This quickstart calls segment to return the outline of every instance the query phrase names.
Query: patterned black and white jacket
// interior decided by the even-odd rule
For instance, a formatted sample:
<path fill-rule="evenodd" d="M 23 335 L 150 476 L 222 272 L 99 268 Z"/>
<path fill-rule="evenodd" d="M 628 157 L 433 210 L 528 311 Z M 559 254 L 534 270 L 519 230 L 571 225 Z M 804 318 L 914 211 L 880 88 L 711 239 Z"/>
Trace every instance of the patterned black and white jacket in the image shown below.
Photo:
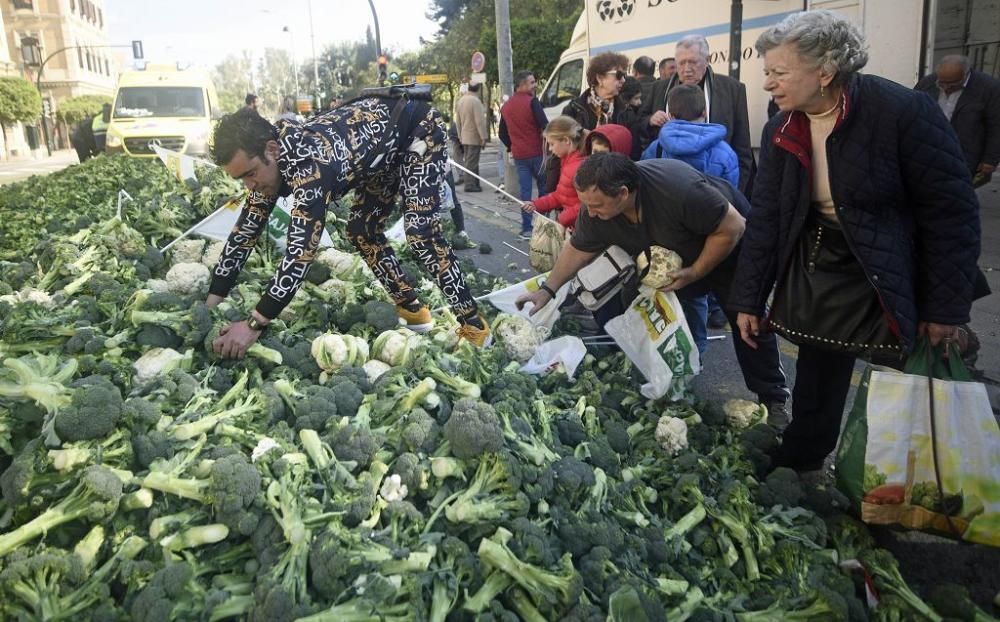
<path fill-rule="evenodd" d="M 415 110 L 410 114 L 404 113 L 396 124 L 391 123 L 392 113 L 396 100 L 372 97 L 358 100 L 309 119 L 302 124 L 282 120 L 277 123 L 279 148 L 278 165 L 283 184 L 281 196 L 291 196 L 292 206 L 285 253 L 255 310 L 271 320 L 281 312 L 301 286 L 308 270 L 318 251 L 329 203 L 394 166 L 417 120 L 417 102 L 409 103 Z M 265 227 L 279 197 L 250 192 L 239 217 L 226 243 L 213 275 L 210 293 L 225 297 L 236 283 L 237 278 Z M 371 150 L 382 150 L 371 158 Z"/>

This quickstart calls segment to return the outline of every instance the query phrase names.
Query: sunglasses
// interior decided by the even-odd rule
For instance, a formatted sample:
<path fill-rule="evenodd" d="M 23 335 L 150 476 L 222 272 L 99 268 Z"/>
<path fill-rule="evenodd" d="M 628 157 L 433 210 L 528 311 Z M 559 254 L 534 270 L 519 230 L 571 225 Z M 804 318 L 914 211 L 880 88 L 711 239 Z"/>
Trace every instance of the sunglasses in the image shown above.
<path fill-rule="evenodd" d="M 626 73 L 620 70 L 610 71 L 604 73 L 604 75 L 614 75 L 617 80 L 624 80 L 626 76 Z"/>

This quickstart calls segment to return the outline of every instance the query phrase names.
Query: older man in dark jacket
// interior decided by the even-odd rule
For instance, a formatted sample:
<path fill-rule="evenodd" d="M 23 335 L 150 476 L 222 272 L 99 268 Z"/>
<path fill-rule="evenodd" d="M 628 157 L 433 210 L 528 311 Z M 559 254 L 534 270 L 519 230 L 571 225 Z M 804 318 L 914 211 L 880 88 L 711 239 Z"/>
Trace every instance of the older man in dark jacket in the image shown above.
<path fill-rule="evenodd" d="M 690 35 L 677 42 L 676 53 L 677 72 L 668 80 L 663 80 L 655 82 L 648 102 L 644 100 L 640 115 L 649 115 L 647 132 L 654 137 L 667 119 L 667 95 L 673 87 L 680 84 L 700 86 L 705 92 L 709 122 L 723 125 L 727 131 L 725 139 L 739 157 L 740 173 L 739 189 L 745 193 L 750 180 L 753 159 L 751 147 L 746 88 L 744 84 L 727 76 L 715 74 L 708 65 L 709 47 L 706 39 L 700 35 Z"/>
<path fill-rule="evenodd" d="M 965 56 L 951 55 L 943 58 L 936 67 L 936 72 L 922 79 L 915 88 L 930 95 L 938 104 L 957 133 L 963 152 L 977 186 L 987 183 L 1000 161 L 1000 81 L 981 72 L 971 70 L 969 59 Z"/>

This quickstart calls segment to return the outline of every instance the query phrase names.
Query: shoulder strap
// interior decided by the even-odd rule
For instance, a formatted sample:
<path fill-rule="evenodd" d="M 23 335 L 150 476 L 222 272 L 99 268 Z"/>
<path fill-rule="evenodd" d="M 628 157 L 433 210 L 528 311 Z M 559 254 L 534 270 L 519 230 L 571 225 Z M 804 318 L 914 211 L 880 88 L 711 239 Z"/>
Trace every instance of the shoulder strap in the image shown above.
<path fill-rule="evenodd" d="M 377 157 L 384 154 L 384 150 L 388 147 L 393 133 L 393 129 L 398 126 L 400 118 L 407 107 L 410 103 L 407 98 L 403 97 L 397 99 L 395 104 L 392 109 L 389 122 L 383 135 L 376 146 L 370 150 L 359 164 L 359 171 L 368 171 L 371 167 Z"/>

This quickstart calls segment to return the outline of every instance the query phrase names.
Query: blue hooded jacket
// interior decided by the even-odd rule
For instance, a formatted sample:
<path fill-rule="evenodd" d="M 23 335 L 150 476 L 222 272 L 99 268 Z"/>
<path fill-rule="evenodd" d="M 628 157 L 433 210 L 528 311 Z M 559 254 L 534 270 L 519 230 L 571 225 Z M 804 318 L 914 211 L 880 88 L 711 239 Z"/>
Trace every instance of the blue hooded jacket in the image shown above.
<path fill-rule="evenodd" d="M 738 187 L 740 171 L 738 157 L 732 148 L 724 140 L 727 128 L 718 124 L 672 120 L 662 126 L 657 140 L 651 143 L 643 153 L 641 159 L 667 158 L 678 159 L 685 162 L 703 173 L 725 179 L 731 183 L 734 187 Z"/>

